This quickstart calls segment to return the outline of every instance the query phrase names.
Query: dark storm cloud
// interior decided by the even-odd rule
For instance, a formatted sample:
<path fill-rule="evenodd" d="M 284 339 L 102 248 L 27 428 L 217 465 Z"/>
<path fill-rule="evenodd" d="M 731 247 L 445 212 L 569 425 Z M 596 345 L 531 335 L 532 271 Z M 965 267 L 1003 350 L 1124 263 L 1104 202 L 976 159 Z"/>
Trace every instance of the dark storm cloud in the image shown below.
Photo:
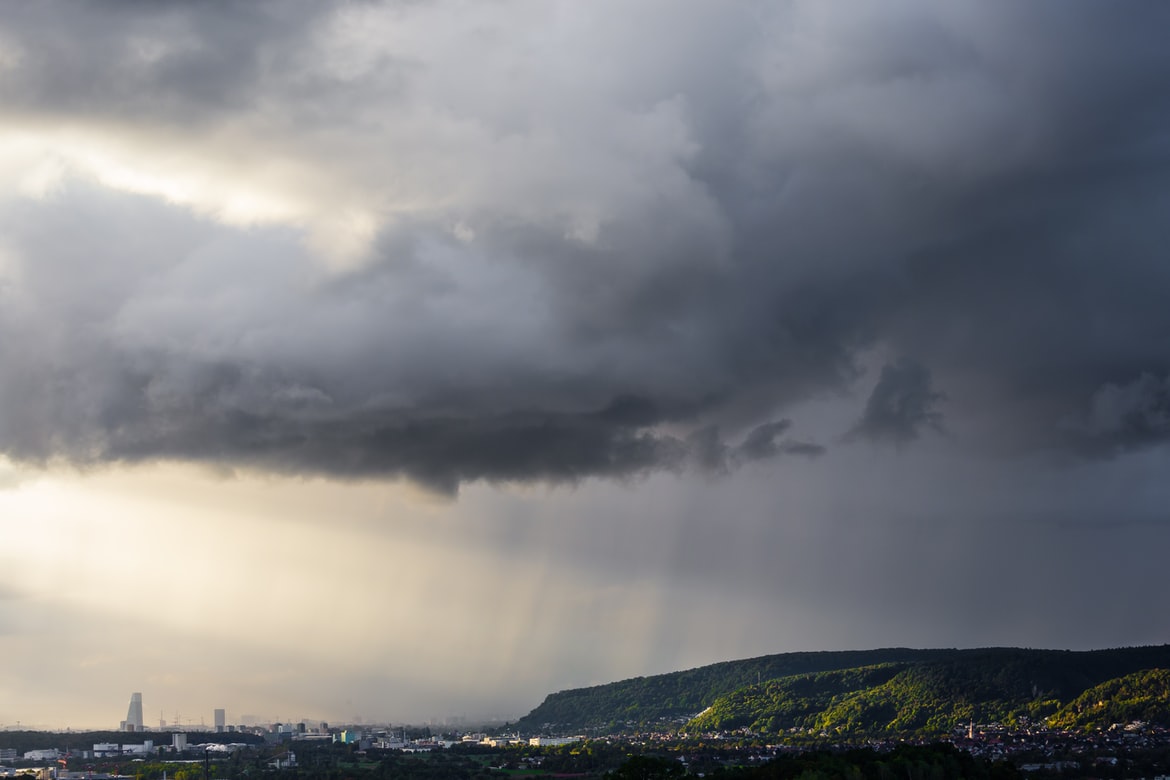
<path fill-rule="evenodd" d="M 904 444 L 917 438 L 924 428 L 942 429 L 942 415 L 937 409 L 939 403 L 945 400 L 945 396 L 933 389 L 929 370 L 912 360 L 904 358 L 883 367 L 879 378 L 867 401 L 862 418 L 850 432 L 850 437 Z"/>
<path fill-rule="evenodd" d="M 750 430 L 739 444 L 732 445 L 724 441 L 717 426 L 711 425 L 700 428 L 691 433 L 685 440 L 688 463 L 708 473 L 726 473 L 749 462 L 767 460 L 783 455 L 794 455 L 813 459 L 826 451 L 822 445 L 783 437 L 793 426 L 792 420 L 782 419 L 761 424 Z"/>
<path fill-rule="evenodd" d="M 1109 383 L 1094 395 L 1090 420 L 1091 432 L 1101 434 L 1127 434 L 1139 438 L 1148 437 L 1161 438 L 1170 434 L 1170 377 L 1159 378 L 1145 372 L 1132 382 L 1121 386 Z"/>
<path fill-rule="evenodd" d="M 356 415 L 291 425 L 287 417 L 259 417 L 241 413 L 218 415 L 195 429 L 178 429 L 163 437 L 111 442 L 102 457 L 131 461 L 162 456 L 216 460 L 226 459 L 291 472 L 316 472 L 347 479 L 404 475 L 440 492 L 454 493 L 463 480 L 515 481 L 535 479 L 574 481 L 587 476 L 617 477 L 682 466 L 687 449 L 680 440 L 601 420 L 597 414 L 575 415 L 516 412 L 498 417 L 452 418 L 386 414 Z"/>
<path fill-rule="evenodd" d="M 804 3 L 722 6 L 649 2 L 620 13 L 601 5 L 503 4 L 471 14 L 442 2 L 415 4 L 33 4 L 3 12 L 0 100 L 9 127 L 91 129 L 94 138 L 134 133 L 147 166 L 208 159 L 233 175 L 223 191 L 250 183 L 293 201 L 280 227 L 237 229 L 186 212 L 216 216 L 216 191 L 166 206 L 147 196 L 108 192 L 74 171 L 42 201 L 7 193 L 0 219 L 8 236 L 0 269 L 0 450 L 19 461 L 93 463 L 174 457 L 347 477 L 406 476 L 447 491 L 468 480 L 570 480 L 699 467 L 713 471 L 778 455 L 820 455 L 797 412 L 809 399 L 854 397 L 854 436 L 906 443 L 940 422 L 939 389 L 946 389 L 947 429 L 993 446 L 1100 454 L 1165 442 L 1170 270 L 1163 256 L 1170 234 L 1170 91 L 1164 40 L 1170 9 L 1151 2 L 1118 14 L 1091 3 L 901 3 L 847 12 Z M 344 238 L 351 211 L 376 225 L 357 263 L 324 270 L 298 232 Z M 912 353 L 920 362 L 887 365 L 867 402 L 856 401 L 867 355 Z M 848 419 L 810 436 L 839 436 Z M 652 45 L 632 30 L 662 29 Z"/>
<path fill-rule="evenodd" d="M 1066 428 L 1072 436 L 1079 437 L 1086 450 L 1095 454 L 1114 454 L 1164 443 L 1170 440 L 1170 376 L 1158 377 L 1149 373 L 1143 373 L 1131 381 L 1123 383 L 1106 383 L 1093 394 L 1088 412 L 1083 418 L 1068 421 Z"/>
<path fill-rule="evenodd" d="M 788 454 L 815 457 L 824 453 L 825 449 L 821 446 L 812 443 L 799 441 L 777 441 L 793 424 L 790 420 L 779 420 L 762 424 L 751 430 L 743 442 L 736 447 L 732 454 L 732 461 L 749 461 L 769 459 L 782 454 Z"/>

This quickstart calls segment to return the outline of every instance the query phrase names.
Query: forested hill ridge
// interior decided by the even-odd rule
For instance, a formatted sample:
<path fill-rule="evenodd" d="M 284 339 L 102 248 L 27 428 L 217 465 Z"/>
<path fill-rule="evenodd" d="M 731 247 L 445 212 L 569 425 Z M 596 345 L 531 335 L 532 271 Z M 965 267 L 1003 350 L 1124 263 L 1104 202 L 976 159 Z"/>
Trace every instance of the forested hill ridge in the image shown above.
<path fill-rule="evenodd" d="M 1128 695 L 1147 682 L 1167 679 L 1158 675 L 1133 677 L 1127 684 L 1122 678 L 1151 670 L 1170 669 L 1170 645 L 1090 651 L 1041 650 L 1010 648 L 956 649 L 891 648 L 866 651 L 788 653 L 734 661 L 552 694 L 516 724 L 522 732 L 558 732 L 615 731 L 671 723 L 691 731 L 746 728 L 765 733 L 815 730 L 841 734 L 940 732 L 968 722 L 1038 720 L 1059 716 L 1071 728 L 1083 726 L 1092 714 L 1081 697 L 1099 685 Z M 1156 711 L 1156 702 L 1143 700 L 1112 711 Z M 1097 717 L 1107 717 L 1098 706 Z"/>
<path fill-rule="evenodd" d="M 717 663 L 693 669 L 637 678 L 550 694 L 540 705 L 518 721 L 517 726 L 522 732 L 568 732 L 599 729 L 619 730 L 626 725 L 641 725 L 679 718 L 686 719 L 710 705 L 719 697 L 750 684 L 798 674 L 836 670 L 883 663 L 926 661 L 944 658 L 955 651 L 892 648 L 867 651 L 837 651 L 788 653 Z"/>

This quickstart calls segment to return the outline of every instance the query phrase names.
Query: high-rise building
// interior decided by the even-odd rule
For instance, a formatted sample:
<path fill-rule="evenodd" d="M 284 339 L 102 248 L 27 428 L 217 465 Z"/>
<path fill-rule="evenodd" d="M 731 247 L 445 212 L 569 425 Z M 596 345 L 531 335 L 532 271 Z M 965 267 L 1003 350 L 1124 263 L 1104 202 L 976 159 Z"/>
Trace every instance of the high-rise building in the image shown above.
<path fill-rule="evenodd" d="M 122 731 L 142 731 L 144 727 L 143 718 L 142 695 L 139 691 L 132 694 L 126 719 L 122 724 Z"/>
<path fill-rule="evenodd" d="M 214 709 L 214 724 L 216 733 L 221 733 L 225 730 L 226 722 L 226 715 L 224 709 L 218 708 L 220 709 Z"/>

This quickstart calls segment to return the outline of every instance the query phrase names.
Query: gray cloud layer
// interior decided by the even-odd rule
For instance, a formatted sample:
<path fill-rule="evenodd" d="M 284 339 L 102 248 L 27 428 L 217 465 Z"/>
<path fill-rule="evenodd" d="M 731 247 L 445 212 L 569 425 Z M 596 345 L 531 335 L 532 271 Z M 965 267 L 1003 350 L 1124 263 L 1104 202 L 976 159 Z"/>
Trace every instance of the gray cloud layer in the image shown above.
<path fill-rule="evenodd" d="M 904 444 L 917 438 L 923 428 L 940 428 L 942 415 L 937 409 L 938 404 L 945 399 L 944 395 L 932 390 L 930 372 L 914 361 L 904 358 L 882 368 L 880 376 L 866 404 L 863 416 L 850 433 L 850 437 L 866 438 Z"/>
<path fill-rule="evenodd" d="M 467 480 L 564 480 L 696 467 L 717 471 L 765 457 L 820 454 L 816 440 L 859 439 L 905 443 L 938 425 L 992 447 L 1105 455 L 1167 441 L 1168 234 L 1169 8 L 1148 2 L 1118 14 L 1097 3 L 906 3 L 858 11 L 802 3 L 504 4 L 474 11 L 457 4 L 46 4 L 6 8 L 0 21 L 0 103 L 8 131 L 51 140 L 29 181 L 53 180 L 43 192 L 4 191 L 0 219 L 0 451 L 19 461 L 92 463 L 177 458 L 346 477 L 407 476 L 448 492 Z M 863 398 L 850 418 L 810 436 L 793 409 L 825 395 Z M 137 180 L 87 162 L 104 156 L 136 168 Z M 894 356 L 875 382 L 861 369 L 870 355 Z M 186 181 L 182 193 L 141 180 L 149 174 Z M 339 263 L 320 259 L 352 239 L 358 247 Z"/>

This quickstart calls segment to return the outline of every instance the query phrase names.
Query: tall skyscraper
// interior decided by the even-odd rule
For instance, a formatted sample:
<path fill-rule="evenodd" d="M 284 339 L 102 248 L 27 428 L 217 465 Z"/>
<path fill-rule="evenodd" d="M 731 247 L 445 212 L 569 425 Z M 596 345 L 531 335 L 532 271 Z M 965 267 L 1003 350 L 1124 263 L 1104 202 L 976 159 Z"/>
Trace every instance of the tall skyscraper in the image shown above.
<path fill-rule="evenodd" d="M 142 731 L 144 727 L 143 719 L 142 696 L 141 692 L 134 692 L 131 697 L 126 720 L 123 722 L 122 727 L 124 731 Z"/>
<path fill-rule="evenodd" d="M 216 734 L 225 731 L 226 721 L 225 709 L 214 709 L 214 723 Z"/>

